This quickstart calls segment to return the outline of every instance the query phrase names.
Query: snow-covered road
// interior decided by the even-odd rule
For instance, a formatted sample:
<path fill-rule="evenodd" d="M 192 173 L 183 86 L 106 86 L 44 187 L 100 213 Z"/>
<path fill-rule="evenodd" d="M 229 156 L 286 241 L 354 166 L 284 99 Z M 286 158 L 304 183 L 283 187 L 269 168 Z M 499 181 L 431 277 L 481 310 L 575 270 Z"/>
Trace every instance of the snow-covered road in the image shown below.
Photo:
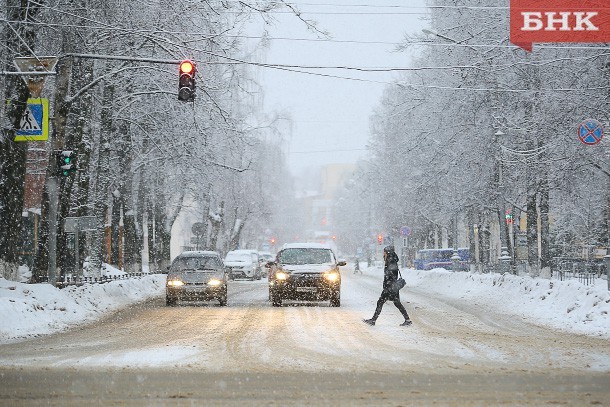
<path fill-rule="evenodd" d="M 371 315 L 380 290 L 381 277 L 377 269 L 369 269 L 365 275 L 354 275 L 347 269 L 343 271 L 342 304 L 340 308 L 329 307 L 327 303 L 287 303 L 281 308 L 271 307 L 267 300 L 266 280 L 229 282 L 229 307 L 220 307 L 216 303 L 186 304 L 176 307 L 166 307 L 161 296 L 117 312 L 95 323 L 65 332 L 0 346 L 0 360 L 4 366 L 67 368 L 176 368 L 213 372 L 450 372 L 458 370 L 467 373 L 518 371 L 537 373 L 553 372 L 558 373 L 610 372 L 610 341 L 605 337 L 583 336 L 532 324 L 528 319 L 491 308 L 483 298 L 474 301 L 468 296 L 442 296 L 435 294 L 435 288 L 409 284 L 401 293 L 403 302 L 415 323 L 410 327 L 398 327 L 402 319 L 392 303 L 386 304 L 376 326 L 362 324 L 361 319 Z"/>

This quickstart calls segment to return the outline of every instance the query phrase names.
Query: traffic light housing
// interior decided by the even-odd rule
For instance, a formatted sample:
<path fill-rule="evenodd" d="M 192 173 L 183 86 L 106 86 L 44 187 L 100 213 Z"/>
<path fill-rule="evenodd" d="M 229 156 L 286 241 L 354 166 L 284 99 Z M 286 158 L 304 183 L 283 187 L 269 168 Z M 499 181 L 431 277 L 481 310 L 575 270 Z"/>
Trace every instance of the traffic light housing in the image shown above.
<path fill-rule="evenodd" d="M 71 173 L 76 171 L 76 152 L 71 150 L 57 150 L 56 153 L 56 160 L 57 174 L 65 177 L 69 176 Z"/>
<path fill-rule="evenodd" d="M 512 225 L 514 221 L 513 215 L 511 209 L 507 209 L 505 212 L 505 217 L 507 226 L 508 225 Z"/>
<path fill-rule="evenodd" d="M 381 233 L 377 235 L 377 240 L 379 245 L 380 243 L 380 246 L 383 242 L 383 233 L 382 235 Z"/>
<path fill-rule="evenodd" d="M 195 64 L 189 60 L 185 60 L 180 63 L 179 70 L 179 81 L 178 100 L 181 101 L 190 102 L 194 101 L 195 97 L 195 77 L 196 69 Z"/>

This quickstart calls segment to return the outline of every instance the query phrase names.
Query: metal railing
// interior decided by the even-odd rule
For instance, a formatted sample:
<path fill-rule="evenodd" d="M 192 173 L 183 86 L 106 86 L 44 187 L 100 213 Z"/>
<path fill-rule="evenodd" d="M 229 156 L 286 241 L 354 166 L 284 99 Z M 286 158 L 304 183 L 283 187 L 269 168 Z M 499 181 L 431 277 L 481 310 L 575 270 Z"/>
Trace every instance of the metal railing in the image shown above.
<path fill-rule="evenodd" d="M 575 258 L 557 258 L 553 260 L 551 268 L 554 276 L 563 281 L 570 279 L 578 279 L 578 281 L 586 285 L 593 284 L 596 278 L 599 278 L 606 273 L 606 271 L 604 263 L 599 261 L 593 261 Z"/>
<path fill-rule="evenodd" d="M 139 272 L 137 273 L 128 273 L 117 275 L 113 275 L 98 277 L 78 277 L 68 276 L 64 277 L 63 281 L 56 282 L 56 287 L 61 289 L 70 286 L 81 286 L 85 284 L 103 284 L 108 283 L 114 281 L 131 279 L 132 278 L 138 278 L 148 274 Z"/>

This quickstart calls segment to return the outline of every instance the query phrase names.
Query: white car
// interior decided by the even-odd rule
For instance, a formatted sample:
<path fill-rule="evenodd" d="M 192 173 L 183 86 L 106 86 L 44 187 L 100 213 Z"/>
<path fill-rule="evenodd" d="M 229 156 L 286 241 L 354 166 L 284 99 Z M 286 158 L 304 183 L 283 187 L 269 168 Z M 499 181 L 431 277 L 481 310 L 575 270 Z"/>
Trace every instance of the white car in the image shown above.
<path fill-rule="evenodd" d="M 244 249 L 231 251 L 225 256 L 224 263 L 228 270 L 228 274 L 230 279 L 242 278 L 254 280 L 260 280 L 262 275 L 261 266 L 259 260 L 259 253 L 255 250 L 249 250 Z"/>
<path fill-rule="evenodd" d="M 275 260 L 275 256 L 272 253 L 264 251 L 260 251 L 262 252 L 259 252 L 259 262 L 261 263 L 261 267 L 264 267 L 266 264 L 267 263 L 271 261 L 271 262 Z"/>

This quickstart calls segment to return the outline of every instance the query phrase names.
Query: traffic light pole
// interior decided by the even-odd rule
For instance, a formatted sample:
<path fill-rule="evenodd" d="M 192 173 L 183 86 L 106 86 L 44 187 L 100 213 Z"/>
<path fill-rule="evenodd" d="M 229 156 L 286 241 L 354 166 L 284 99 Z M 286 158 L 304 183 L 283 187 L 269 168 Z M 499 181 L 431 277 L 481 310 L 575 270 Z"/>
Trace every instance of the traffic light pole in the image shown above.
<path fill-rule="evenodd" d="M 56 259 L 57 237 L 57 220 L 58 198 L 58 182 L 57 177 L 54 175 L 47 178 L 47 185 L 49 200 L 48 225 L 49 223 L 48 248 L 48 279 L 50 284 L 56 286 L 57 279 L 56 270 Z"/>

